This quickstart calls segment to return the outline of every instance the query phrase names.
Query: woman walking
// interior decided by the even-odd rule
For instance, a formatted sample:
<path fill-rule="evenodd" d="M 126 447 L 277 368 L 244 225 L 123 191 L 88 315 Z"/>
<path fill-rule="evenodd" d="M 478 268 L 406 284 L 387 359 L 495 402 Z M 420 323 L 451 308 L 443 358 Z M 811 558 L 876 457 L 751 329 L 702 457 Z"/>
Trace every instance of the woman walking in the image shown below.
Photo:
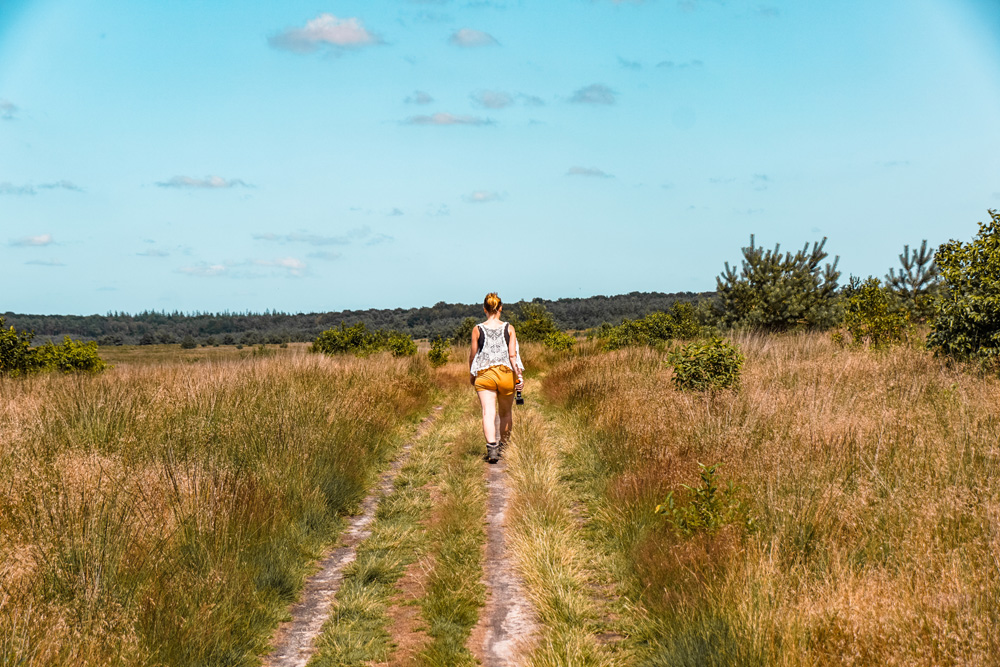
<path fill-rule="evenodd" d="M 475 388 L 482 407 L 483 430 L 487 445 L 486 459 L 491 463 L 497 463 L 502 448 L 508 443 L 512 427 L 512 408 L 515 390 L 523 389 L 523 365 L 521 361 L 514 327 L 500 319 L 502 312 L 502 301 L 496 293 L 489 293 L 484 300 L 484 309 L 487 319 L 473 329 L 469 356 L 470 370 L 470 381 Z M 496 433 L 495 419 L 499 411 L 500 433 Z"/>

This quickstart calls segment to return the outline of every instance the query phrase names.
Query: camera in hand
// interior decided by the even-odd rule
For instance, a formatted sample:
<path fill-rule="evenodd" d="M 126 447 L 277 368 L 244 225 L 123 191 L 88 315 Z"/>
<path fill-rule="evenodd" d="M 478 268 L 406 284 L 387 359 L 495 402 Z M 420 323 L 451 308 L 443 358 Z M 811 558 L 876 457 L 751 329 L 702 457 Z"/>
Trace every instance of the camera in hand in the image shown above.
<path fill-rule="evenodd" d="M 522 395 L 522 391 L 520 389 L 516 391 L 515 403 L 518 405 L 522 405 L 524 404 L 524 400 Z"/>

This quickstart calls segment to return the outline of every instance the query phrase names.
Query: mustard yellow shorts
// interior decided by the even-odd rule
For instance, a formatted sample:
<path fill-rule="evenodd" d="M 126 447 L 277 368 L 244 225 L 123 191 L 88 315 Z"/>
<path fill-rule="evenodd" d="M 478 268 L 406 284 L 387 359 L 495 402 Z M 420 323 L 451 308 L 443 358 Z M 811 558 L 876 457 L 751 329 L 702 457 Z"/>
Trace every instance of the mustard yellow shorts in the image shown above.
<path fill-rule="evenodd" d="M 495 391 L 501 396 L 511 396 L 514 392 L 515 378 L 513 372 L 508 368 L 504 366 L 493 366 L 487 369 L 481 370 L 476 374 L 475 387 L 476 391 Z"/>

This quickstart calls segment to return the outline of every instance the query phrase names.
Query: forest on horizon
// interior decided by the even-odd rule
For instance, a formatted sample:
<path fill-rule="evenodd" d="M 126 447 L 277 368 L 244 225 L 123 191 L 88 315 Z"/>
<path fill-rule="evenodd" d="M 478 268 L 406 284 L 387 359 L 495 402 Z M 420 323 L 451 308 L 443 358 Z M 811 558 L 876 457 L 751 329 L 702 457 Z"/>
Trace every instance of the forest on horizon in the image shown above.
<path fill-rule="evenodd" d="M 7 326 L 34 333 L 36 344 L 59 341 L 65 336 L 106 345 L 162 344 L 177 343 L 189 336 L 202 343 L 210 337 L 220 344 L 252 344 L 312 341 L 324 330 L 360 322 L 371 328 L 396 330 L 417 338 L 452 335 L 467 317 L 482 317 L 482 307 L 480 303 L 468 304 L 438 302 L 428 307 L 331 311 L 319 313 L 289 313 L 270 311 L 259 313 L 194 313 L 146 311 L 135 314 L 111 312 L 105 315 L 47 315 L 3 313 Z M 677 302 L 693 302 L 714 296 L 715 292 L 632 292 L 627 294 L 550 300 L 535 298 L 530 303 L 542 304 L 551 314 L 560 329 L 579 330 L 643 317 L 652 312 L 665 311 Z M 508 313 L 517 312 L 517 303 L 507 305 Z"/>

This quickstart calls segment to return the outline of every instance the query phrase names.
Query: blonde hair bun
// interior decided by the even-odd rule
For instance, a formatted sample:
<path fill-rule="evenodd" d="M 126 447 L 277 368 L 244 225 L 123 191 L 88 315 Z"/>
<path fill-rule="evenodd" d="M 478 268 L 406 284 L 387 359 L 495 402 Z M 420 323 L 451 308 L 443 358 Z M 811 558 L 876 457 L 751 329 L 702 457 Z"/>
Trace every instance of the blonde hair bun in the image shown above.
<path fill-rule="evenodd" d="M 489 314 L 494 314 L 498 312 L 502 306 L 502 302 L 498 294 L 492 291 L 491 293 L 487 294 L 483 303 L 484 307 Z"/>

